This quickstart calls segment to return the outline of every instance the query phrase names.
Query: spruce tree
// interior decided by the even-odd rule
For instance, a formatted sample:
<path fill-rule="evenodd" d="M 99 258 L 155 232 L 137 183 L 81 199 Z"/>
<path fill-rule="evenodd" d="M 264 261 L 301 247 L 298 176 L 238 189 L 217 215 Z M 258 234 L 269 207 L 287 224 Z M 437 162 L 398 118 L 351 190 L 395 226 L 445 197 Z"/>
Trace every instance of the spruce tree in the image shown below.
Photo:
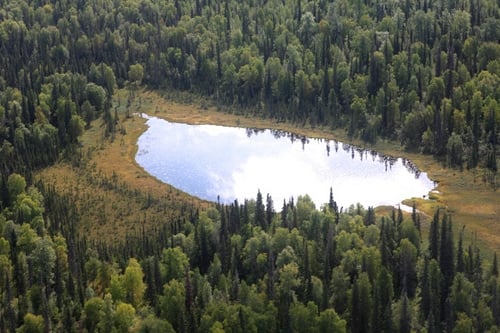
<path fill-rule="evenodd" d="M 351 313 L 351 318 L 356 318 L 360 319 L 362 311 L 359 298 L 359 288 L 357 283 L 354 283 L 352 287 L 351 298 L 351 308 L 350 315 Z M 359 333 L 363 332 L 362 329 L 360 321 L 358 320 L 352 320 L 351 327 L 351 332 L 354 333 Z"/>
<path fill-rule="evenodd" d="M 287 217 L 288 219 L 288 206 L 286 203 L 285 198 L 283 201 L 283 204 L 281 212 L 281 226 L 285 228 L 289 227 L 288 226 Z"/>
<path fill-rule="evenodd" d="M 367 273 L 361 273 L 353 286 L 351 308 L 351 331 L 354 333 L 362 333 L 371 331 L 372 317 L 372 308 L 371 285 Z"/>
<path fill-rule="evenodd" d="M 431 295 L 429 279 L 429 259 L 426 255 L 424 258 L 424 264 L 423 271 L 422 275 L 420 279 L 421 299 L 420 306 L 420 311 L 422 319 L 426 320 L 429 316 L 430 308 L 430 301 Z"/>
<path fill-rule="evenodd" d="M 492 266 L 491 272 L 492 276 L 497 277 L 498 277 L 499 272 L 498 271 L 497 255 L 496 252 L 494 254 Z"/>
<path fill-rule="evenodd" d="M 456 272 L 459 273 L 463 273 L 465 270 L 464 254 L 463 249 L 463 234 L 465 226 L 464 227 L 460 233 L 459 238 L 457 250 L 457 259 Z"/>
<path fill-rule="evenodd" d="M 375 224 L 376 221 L 375 212 L 374 208 L 370 206 L 367 210 L 365 215 L 364 222 L 366 226 L 370 225 Z"/>
<path fill-rule="evenodd" d="M 416 227 L 417 225 L 417 213 L 416 204 L 417 203 L 413 202 L 412 209 L 412 220 L 415 225 Z"/>
<path fill-rule="evenodd" d="M 304 300 L 307 302 L 312 300 L 312 280 L 310 262 L 309 254 L 309 250 L 307 240 L 304 240 L 304 252 L 303 257 L 304 255 L 303 271 L 304 283 L 303 287 L 304 293 Z"/>
<path fill-rule="evenodd" d="M 448 300 L 451 284 L 452 286 L 454 275 L 453 241 L 451 225 L 452 226 L 451 218 L 446 213 L 443 217 L 441 227 L 441 235 L 439 263 L 441 272 L 443 276 L 441 294 L 441 320 L 447 322 L 451 321 Z"/>
<path fill-rule="evenodd" d="M 265 214 L 265 208 L 263 202 L 263 198 L 261 193 L 260 190 L 258 190 L 256 202 L 255 215 L 255 225 L 259 226 L 265 231 L 267 231 L 267 228 Z"/>
<path fill-rule="evenodd" d="M 454 254 L 453 247 L 452 224 L 451 217 L 448 215 L 444 215 L 442 220 L 441 229 L 440 253 L 439 258 L 440 268 L 444 278 L 444 282 L 446 286 L 450 286 L 452 284 L 455 270 L 454 269 Z"/>
<path fill-rule="evenodd" d="M 404 289 L 401 298 L 401 305 L 399 321 L 399 325 L 400 327 L 399 332 L 402 333 L 410 333 L 411 331 L 411 320 L 410 307 L 408 297 L 405 290 Z"/>
<path fill-rule="evenodd" d="M 491 301 L 490 306 L 493 317 L 493 322 L 496 326 L 500 325 L 500 313 L 498 289 L 498 280 L 499 279 L 496 278 L 492 279 L 492 280 Z"/>
<path fill-rule="evenodd" d="M 185 297 L 186 323 L 185 321 L 185 332 L 196 332 L 195 311 L 195 298 L 194 289 L 191 278 L 191 273 L 188 266 L 186 266 L 185 269 L 184 279 Z"/>
<path fill-rule="evenodd" d="M 222 272 L 226 275 L 229 270 L 231 256 L 230 249 L 231 251 L 230 240 L 229 229 L 227 221 L 227 217 L 228 213 L 227 208 L 223 205 L 220 211 L 221 222 L 220 226 L 219 243 L 219 249 L 221 260 L 222 268 Z"/>
<path fill-rule="evenodd" d="M 394 222 L 386 218 L 382 218 L 382 221 L 380 235 L 380 248 L 382 263 L 382 265 L 386 266 L 391 272 L 394 268 L 394 260 L 393 255 L 395 247 Z"/>
<path fill-rule="evenodd" d="M 266 202 L 266 227 L 267 227 L 271 226 L 273 217 L 275 213 L 274 208 L 272 197 L 268 194 L 267 193 Z"/>
<path fill-rule="evenodd" d="M 472 129 L 472 141 L 473 139 L 469 166 L 471 168 L 476 168 L 479 162 L 479 142 L 481 135 L 481 128 L 480 123 L 482 98 L 480 92 L 475 93 L 472 99 L 472 122 L 473 120 Z"/>
<path fill-rule="evenodd" d="M 373 332 L 392 332 L 392 309 L 391 307 L 393 295 L 393 283 L 391 273 L 384 267 L 382 267 L 377 276 L 374 283 L 373 300 L 373 319 L 372 326 Z"/>
<path fill-rule="evenodd" d="M 431 222 L 429 234 L 429 251 L 430 259 L 435 259 L 436 261 L 439 257 L 439 209 L 437 209 L 434 215 L 433 221 Z"/>
<path fill-rule="evenodd" d="M 338 213 L 338 207 L 336 201 L 334 200 L 332 187 L 330 187 L 329 201 L 328 208 L 329 208 L 331 212 Z"/>
<path fill-rule="evenodd" d="M 275 260 L 274 253 L 272 247 L 273 246 L 270 246 L 268 252 L 268 261 L 267 282 L 267 295 L 268 299 L 272 300 L 275 299 L 275 291 L 274 287 L 275 281 Z"/>
<path fill-rule="evenodd" d="M 429 332 L 436 332 L 440 331 L 441 307 L 442 283 L 443 279 L 437 260 L 431 259 L 429 266 L 429 276 L 427 281 L 429 290 L 429 314 L 428 318 Z"/>

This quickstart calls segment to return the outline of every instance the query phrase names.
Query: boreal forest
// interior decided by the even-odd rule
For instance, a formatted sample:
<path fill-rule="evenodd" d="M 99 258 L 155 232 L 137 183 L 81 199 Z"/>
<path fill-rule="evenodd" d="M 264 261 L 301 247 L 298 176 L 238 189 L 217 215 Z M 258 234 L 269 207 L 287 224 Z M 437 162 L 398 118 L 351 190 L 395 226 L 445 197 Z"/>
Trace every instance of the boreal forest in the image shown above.
<path fill-rule="evenodd" d="M 92 162 L 99 152 L 81 148 L 97 139 L 102 147 L 129 135 L 122 122 L 131 120 L 133 108 L 144 89 L 208 100 L 221 110 L 261 119 L 344 132 L 350 139 L 372 145 L 380 141 L 397 142 L 408 152 L 427 155 L 454 173 L 480 173 L 483 186 L 493 193 L 497 189 L 500 140 L 500 2 L 490 0 L 41 0 L 0 0 L 0 332 L 498 332 L 500 328 L 500 281 L 497 257 L 463 227 L 454 225 L 454 213 L 443 206 L 426 215 L 414 207 L 412 212 L 355 205 L 340 210 L 332 194 L 325 193 L 325 204 L 317 208 L 307 194 L 288 201 L 273 203 L 272 194 L 256 192 L 255 198 L 229 204 L 201 202 L 170 189 L 161 193 L 136 188 L 114 173 L 100 173 Z M 126 233 L 108 227 L 117 220 L 138 226 Z M 81 178 L 77 181 L 56 174 L 66 166 Z M 54 178 L 40 176 L 43 170 L 56 166 Z"/>

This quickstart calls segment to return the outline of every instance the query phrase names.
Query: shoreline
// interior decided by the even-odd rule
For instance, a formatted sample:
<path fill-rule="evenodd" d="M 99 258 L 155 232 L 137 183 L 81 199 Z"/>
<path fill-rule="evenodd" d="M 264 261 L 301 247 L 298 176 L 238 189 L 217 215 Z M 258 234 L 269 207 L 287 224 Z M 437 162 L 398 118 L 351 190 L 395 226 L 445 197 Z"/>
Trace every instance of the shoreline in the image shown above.
<path fill-rule="evenodd" d="M 451 169 L 445 167 L 431 156 L 418 153 L 405 151 L 403 147 L 396 142 L 380 140 L 375 145 L 368 145 L 358 140 L 349 138 L 343 130 L 332 130 L 322 127 L 311 127 L 308 123 L 303 127 L 287 122 L 278 122 L 274 120 L 224 112 L 213 106 L 198 105 L 194 100 L 188 103 L 178 102 L 167 98 L 164 93 L 149 90 L 145 90 L 140 93 L 141 104 L 140 109 L 153 111 L 151 115 L 170 121 L 196 125 L 207 124 L 225 126 L 281 130 L 313 138 L 335 140 L 358 146 L 365 149 L 373 150 L 385 155 L 401 157 L 411 161 L 420 170 L 427 173 L 428 177 L 438 185 L 429 194 L 430 201 L 419 198 L 404 200 L 403 204 L 415 202 L 417 209 L 426 215 L 430 220 L 437 208 L 445 208 L 452 214 L 457 237 L 464 224 L 466 228 L 465 240 L 475 240 L 479 238 L 492 251 L 500 251 L 500 206 L 496 203 L 500 202 L 500 191 L 494 189 L 483 181 L 485 170 L 477 169 L 472 171 Z"/>
<path fill-rule="evenodd" d="M 163 174 L 160 164 L 167 163 L 167 159 L 160 158 L 160 162 L 157 157 L 165 155 L 162 145 L 148 139 L 145 143 L 142 138 L 152 129 L 157 140 L 171 132 L 170 128 L 177 128 L 188 135 L 182 143 L 188 151 L 192 145 L 192 138 L 197 137 L 197 145 L 202 144 L 197 149 L 208 151 L 212 150 L 212 145 L 204 145 L 202 127 L 212 128 L 214 132 L 229 133 L 246 133 L 247 138 L 253 133 L 267 137 L 266 144 L 259 149 L 252 148 L 255 142 L 246 138 L 242 144 L 233 145 L 231 135 L 217 140 L 230 150 L 235 158 L 239 154 L 244 157 L 237 162 L 233 159 L 232 170 L 236 170 L 246 160 L 245 156 L 265 156 L 272 159 L 267 166 L 255 164 L 254 168 L 265 168 L 273 176 L 263 179 L 263 174 L 253 173 L 247 169 L 247 175 L 231 181 L 231 175 L 217 170 L 218 166 L 217 159 L 204 158 L 200 162 L 211 166 L 211 170 L 228 183 L 220 189 L 221 202 L 228 204 L 236 199 L 241 202 L 255 197 L 258 187 L 277 198 L 277 202 L 308 194 L 318 209 L 328 202 L 328 188 L 332 186 L 339 205 L 345 208 L 359 204 L 366 208 L 370 207 L 389 206 L 397 209 L 406 198 L 429 198 L 429 193 L 436 188 L 437 183 L 427 177 L 427 173 L 419 170 L 412 162 L 397 156 L 390 156 L 368 149 L 329 139 L 313 139 L 285 131 L 269 129 L 261 130 L 239 127 L 229 127 L 217 125 L 191 125 L 184 123 L 170 121 L 156 115 L 141 112 L 133 114 L 150 125 L 138 139 L 139 150 L 135 157 L 136 162 L 152 176 L 189 193 L 200 193 L 202 199 L 217 202 L 215 195 L 203 192 L 205 188 L 198 188 Z M 271 157 L 266 147 L 274 143 L 295 142 L 296 146 L 302 142 L 302 154 L 288 152 L 286 145 L 278 150 L 287 156 L 291 153 L 294 157 L 302 159 L 303 166 L 298 170 L 291 164 L 281 165 L 281 160 Z M 306 181 L 302 180 L 293 185 L 280 176 L 286 168 L 297 175 L 306 170 L 306 174 L 315 176 Z M 308 149 L 326 148 L 323 155 L 314 157 Z M 313 167 L 318 164 L 327 163 L 329 171 L 318 173 L 320 165 Z M 387 183 L 386 191 L 382 194 L 378 191 L 381 182 Z M 361 191 L 361 182 L 371 187 L 369 191 Z M 392 175 L 399 175 L 401 182 L 395 182 Z M 245 179 L 255 180 L 242 187 L 237 184 L 246 184 Z M 208 175 L 198 175 L 208 180 L 212 178 Z M 217 187 L 217 182 L 211 180 L 211 185 Z M 152 166 L 149 159 L 153 159 L 157 162 Z M 181 159 L 184 148 L 178 152 Z M 327 154 L 333 158 L 327 161 Z M 412 212 L 410 207 L 405 210 Z M 395 174 L 390 172 L 395 169 Z"/>
<path fill-rule="evenodd" d="M 437 208 L 445 208 L 452 214 L 456 240 L 463 225 L 467 226 L 464 241 L 479 241 L 488 252 L 500 251 L 500 191 L 495 191 L 483 182 L 484 170 L 462 171 L 445 168 L 431 156 L 407 152 L 396 142 L 380 141 L 373 145 L 367 145 L 357 140 L 350 140 L 342 129 L 333 131 L 326 128 L 299 127 L 295 124 L 279 122 L 267 119 L 223 112 L 213 106 L 207 107 L 194 101 L 186 103 L 177 102 L 167 98 L 164 93 L 147 90 L 140 91 L 127 107 L 127 91 L 123 89 L 115 93 L 113 105 L 119 115 L 116 136 L 113 142 L 103 137 L 102 120 L 95 120 L 90 129 L 86 130 L 81 139 L 82 151 L 89 152 L 91 162 L 96 169 L 109 177 L 116 175 L 119 180 L 131 188 L 144 193 L 150 193 L 159 199 L 168 194 L 173 205 L 192 204 L 204 209 L 214 204 L 192 196 L 160 181 L 145 171 L 135 160 L 138 149 L 137 141 L 147 128 L 146 119 L 131 115 L 135 113 L 145 113 L 170 121 L 196 125 L 205 124 L 262 129 L 273 129 L 285 131 L 308 137 L 334 140 L 354 145 L 370 150 L 374 150 L 383 155 L 397 156 L 410 160 L 420 170 L 427 173 L 428 177 L 438 185 L 429 193 L 430 201 L 419 198 L 405 200 L 401 203 L 411 206 L 415 203 L 417 208 L 422 214 L 423 225 L 426 226 Z M 376 210 L 381 213 L 390 213 L 391 209 L 383 205 Z M 427 230 L 424 226 L 422 237 L 425 243 Z M 67 177 L 72 177 L 68 171 L 62 171 L 68 173 Z M 59 163 L 54 169 L 62 167 Z M 46 173 L 58 173 L 50 170 Z M 65 184 L 59 184 L 63 189 Z M 127 119 L 126 114 L 131 114 Z"/>

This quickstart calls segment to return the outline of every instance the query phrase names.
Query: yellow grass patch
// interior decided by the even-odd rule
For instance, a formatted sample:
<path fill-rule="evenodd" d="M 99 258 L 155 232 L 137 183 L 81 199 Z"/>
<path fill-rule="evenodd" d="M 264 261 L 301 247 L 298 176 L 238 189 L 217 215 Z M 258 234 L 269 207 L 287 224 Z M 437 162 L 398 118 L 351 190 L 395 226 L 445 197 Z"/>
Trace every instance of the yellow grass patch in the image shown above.
<path fill-rule="evenodd" d="M 500 251 L 500 191 L 495 191 L 490 185 L 483 181 L 484 170 L 470 171 L 462 171 L 446 168 L 438 161 L 434 160 L 432 156 L 406 152 L 403 147 L 396 142 L 381 140 L 374 145 L 367 145 L 360 141 L 349 139 L 345 130 L 333 130 L 323 127 L 312 127 L 307 124 L 302 127 L 289 123 L 278 122 L 274 120 L 257 118 L 238 114 L 222 113 L 212 106 L 207 106 L 211 103 L 206 100 L 191 101 L 187 104 L 179 103 L 163 97 L 158 92 L 146 91 L 140 95 L 144 112 L 170 121 L 194 124 L 210 124 L 257 128 L 270 128 L 288 131 L 301 135 L 318 138 L 333 139 L 354 144 L 386 154 L 394 156 L 401 156 L 412 160 L 419 169 L 427 173 L 429 177 L 438 183 L 437 189 L 438 193 L 431 193 L 430 197 L 434 200 L 411 199 L 406 202 L 410 207 L 414 200 L 418 208 L 424 215 L 423 221 L 424 225 L 431 218 L 438 207 L 446 208 L 451 212 L 456 231 L 465 225 L 467 239 L 471 239 L 475 236 L 485 244 L 484 250 Z"/>
<path fill-rule="evenodd" d="M 137 149 L 137 139 L 146 129 L 145 120 L 137 117 L 126 118 L 123 110 L 119 112 L 120 120 L 118 126 L 119 130 L 113 140 L 105 138 L 101 120 L 96 120 L 81 138 L 81 150 L 85 160 L 80 167 L 75 167 L 68 163 L 61 163 L 43 170 L 37 174 L 37 178 L 41 179 L 47 184 L 55 185 L 59 192 L 72 198 L 78 208 L 82 220 L 78 228 L 79 233 L 93 240 L 110 242 L 123 241 L 126 235 L 138 235 L 143 229 L 147 231 L 157 230 L 168 222 L 186 219 L 191 207 L 205 209 L 210 203 L 191 196 L 152 177 L 135 162 L 135 156 Z"/>
<path fill-rule="evenodd" d="M 437 193 L 431 195 L 432 200 L 410 199 L 405 203 L 411 206 L 414 200 L 418 208 L 424 215 L 425 222 L 432 217 L 437 207 L 445 207 L 451 212 L 456 230 L 460 229 L 462 225 L 466 225 L 466 232 L 471 238 L 474 233 L 485 244 L 485 248 L 495 251 L 500 250 L 500 191 L 496 191 L 483 180 L 484 171 L 480 170 L 474 172 L 453 170 L 444 167 L 430 156 L 405 152 L 402 146 L 394 142 L 380 140 L 376 145 L 367 146 L 360 141 L 349 139 L 345 131 L 321 127 L 301 126 L 272 120 L 246 116 L 237 110 L 225 110 L 231 112 L 222 112 L 212 105 L 209 100 L 185 95 L 186 103 L 178 102 L 179 96 L 172 97 L 155 91 L 140 91 L 127 109 L 128 91 L 121 90 L 116 93 L 114 105 L 117 109 L 120 119 L 118 126 L 124 134 L 117 133 L 114 141 L 104 140 L 100 120 L 95 122 L 90 130 L 86 131 L 82 139 L 84 152 L 91 151 L 89 165 L 94 165 L 96 170 L 108 177 L 114 176 L 130 188 L 159 197 L 168 193 L 169 200 L 176 204 L 185 203 L 206 207 L 208 203 L 197 199 L 160 182 L 148 174 L 136 164 L 137 139 L 146 129 L 144 120 L 137 116 L 126 118 L 124 114 L 144 113 L 171 121 L 193 124 L 210 124 L 256 128 L 270 128 L 293 132 L 300 135 L 318 138 L 333 139 L 354 144 L 394 156 L 403 156 L 413 161 L 418 168 L 428 173 L 429 177 L 438 182 Z M 41 175 L 45 178 L 47 173 L 61 173 L 66 166 L 59 166 L 53 171 L 45 170 Z M 120 225 L 125 229 L 132 228 L 129 221 L 123 221 Z M 109 200 L 123 201 L 127 203 L 127 197 L 117 198 L 109 196 Z M 66 170 L 65 177 L 70 178 L 72 173 Z M 135 212 L 130 213 L 137 218 L 139 213 Z M 109 201 L 110 206 L 115 201 Z M 99 229 L 94 233 L 99 234 Z"/>

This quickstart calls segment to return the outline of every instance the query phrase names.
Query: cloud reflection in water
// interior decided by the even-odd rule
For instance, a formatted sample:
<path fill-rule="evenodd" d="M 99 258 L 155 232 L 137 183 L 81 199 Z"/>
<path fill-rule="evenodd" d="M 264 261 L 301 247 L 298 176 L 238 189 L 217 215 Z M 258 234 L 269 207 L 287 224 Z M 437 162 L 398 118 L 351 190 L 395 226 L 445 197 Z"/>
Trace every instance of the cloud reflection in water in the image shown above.
<path fill-rule="evenodd" d="M 215 201 L 219 195 L 222 202 L 232 202 L 235 198 L 241 202 L 246 198 L 255 198 L 258 189 L 265 195 L 270 192 L 277 208 L 281 207 L 281 201 L 308 193 L 318 207 L 328 201 L 329 189 L 333 188 L 334 197 L 339 206 L 347 207 L 358 202 L 365 206 L 394 205 L 406 198 L 421 197 L 434 188 L 434 184 L 423 172 L 417 177 L 410 164 L 405 165 L 402 159 L 394 159 L 358 149 L 349 145 L 323 140 L 301 138 L 284 132 L 272 131 L 256 131 L 237 128 L 207 125 L 190 125 L 168 122 L 151 116 L 148 121 L 149 128 L 138 140 L 139 147 L 136 161 L 148 172 L 162 181 L 201 198 Z"/>

